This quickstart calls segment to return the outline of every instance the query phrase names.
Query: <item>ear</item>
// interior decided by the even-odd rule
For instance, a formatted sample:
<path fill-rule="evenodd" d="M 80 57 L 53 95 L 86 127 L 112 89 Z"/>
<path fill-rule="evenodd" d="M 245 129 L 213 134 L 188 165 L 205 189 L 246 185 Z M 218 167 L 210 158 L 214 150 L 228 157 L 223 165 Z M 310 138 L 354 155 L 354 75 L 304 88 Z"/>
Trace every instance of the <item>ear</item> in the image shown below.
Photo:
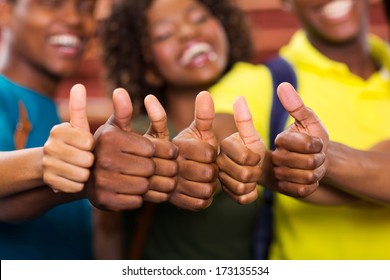
<path fill-rule="evenodd" d="M 291 0 L 282 0 L 282 9 L 287 12 L 292 12 L 293 10 L 293 4 Z"/>
<path fill-rule="evenodd" d="M 0 0 L 0 26 L 3 27 L 7 26 L 9 25 L 12 18 L 12 4 L 8 1 L 4 0 Z"/>

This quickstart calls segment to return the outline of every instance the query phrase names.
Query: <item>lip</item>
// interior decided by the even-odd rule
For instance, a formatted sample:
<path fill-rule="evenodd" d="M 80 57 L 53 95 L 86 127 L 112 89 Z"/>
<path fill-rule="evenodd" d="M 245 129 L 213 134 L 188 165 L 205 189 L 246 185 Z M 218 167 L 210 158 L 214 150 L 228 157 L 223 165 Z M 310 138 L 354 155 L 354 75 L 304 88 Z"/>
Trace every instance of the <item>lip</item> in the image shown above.
<path fill-rule="evenodd" d="M 75 34 L 69 33 L 58 33 L 56 34 L 50 35 L 47 39 L 47 43 L 51 48 L 56 50 L 60 55 L 69 57 L 78 56 L 83 52 L 85 45 L 85 41 L 82 37 Z"/>
<path fill-rule="evenodd" d="M 205 41 L 194 41 L 189 43 L 181 53 L 179 57 L 179 62 L 181 66 L 186 67 L 196 67 L 198 68 L 203 66 L 209 62 L 217 60 L 217 54 L 211 44 Z"/>
<path fill-rule="evenodd" d="M 330 2 L 325 5 L 323 5 L 320 11 L 322 16 L 323 17 L 329 20 L 335 20 L 333 21 L 341 20 L 347 17 L 351 12 L 353 8 L 354 2 L 353 0 L 338 0 L 336 1 L 332 1 Z"/>

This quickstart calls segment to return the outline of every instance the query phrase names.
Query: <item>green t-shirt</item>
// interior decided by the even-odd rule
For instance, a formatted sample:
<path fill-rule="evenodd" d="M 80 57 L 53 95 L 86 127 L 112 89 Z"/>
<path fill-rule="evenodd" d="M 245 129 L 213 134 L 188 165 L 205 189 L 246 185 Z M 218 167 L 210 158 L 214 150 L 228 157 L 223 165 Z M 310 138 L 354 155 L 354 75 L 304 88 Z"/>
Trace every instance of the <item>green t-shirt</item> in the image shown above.
<path fill-rule="evenodd" d="M 214 200 L 210 207 L 200 212 L 196 213 L 180 209 L 169 203 L 155 204 L 150 228 L 147 232 L 146 243 L 145 243 L 143 259 L 251 259 L 252 238 L 254 221 L 257 207 L 256 203 L 245 205 L 240 205 L 231 200 L 225 193 L 219 192 L 214 198 Z M 130 244 L 136 218 L 139 211 L 130 211 L 125 214 L 125 223 L 127 226 L 127 240 Z M 140 117 L 133 125 L 134 129 L 143 133 L 147 130 L 148 125 L 148 121 L 146 117 Z"/>

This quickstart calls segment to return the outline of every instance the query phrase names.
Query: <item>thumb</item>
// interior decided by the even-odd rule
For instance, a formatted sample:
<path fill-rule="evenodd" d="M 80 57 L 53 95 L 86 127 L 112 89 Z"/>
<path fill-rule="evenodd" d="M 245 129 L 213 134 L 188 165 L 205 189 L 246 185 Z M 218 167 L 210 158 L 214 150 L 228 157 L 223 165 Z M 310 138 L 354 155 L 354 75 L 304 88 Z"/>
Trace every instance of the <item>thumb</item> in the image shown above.
<path fill-rule="evenodd" d="M 151 125 L 147 133 L 155 135 L 158 138 L 162 139 L 169 140 L 169 131 L 167 127 L 167 117 L 166 113 L 164 109 L 158 100 L 154 95 L 149 95 L 145 98 L 144 102 L 147 113 L 151 122 Z"/>
<path fill-rule="evenodd" d="M 295 120 L 296 127 L 300 132 L 304 132 L 310 135 L 322 138 L 324 148 L 322 149 L 327 150 L 329 140 L 329 136 L 327 131 L 321 121 L 315 113 L 309 108 L 305 106 L 301 98 L 295 90 L 291 84 L 287 83 L 283 83 L 279 85 L 277 92 L 279 99 L 286 110 Z"/>
<path fill-rule="evenodd" d="M 297 122 L 305 127 L 306 125 L 314 122 L 318 122 L 318 119 L 314 112 L 305 106 L 301 98 L 291 84 L 284 82 L 286 83 L 282 83 L 278 86 L 277 93 L 279 98 L 283 106 L 286 110 Z"/>
<path fill-rule="evenodd" d="M 235 121 L 238 132 L 242 140 L 247 147 L 251 150 L 260 154 L 263 150 L 263 141 L 253 124 L 252 115 L 250 111 L 246 101 L 244 97 L 240 96 L 235 99 L 233 104 L 234 116 Z"/>
<path fill-rule="evenodd" d="M 212 132 L 212 126 L 215 114 L 214 109 L 214 103 L 212 98 L 210 94 L 206 91 L 201 91 L 197 96 L 195 102 L 195 128 L 199 131 L 202 136 L 202 140 L 207 140 L 210 132 Z M 204 136 L 207 139 L 203 139 Z"/>
<path fill-rule="evenodd" d="M 109 122 L 115 125 L 121 129 L 130 132 L 131 130 L 131 122 L 133 110 L 132 102 L 128 93 L 125 89 L 119 88 L 114 90 L 112 100 L 113 98 L 113 105 L 114 111 L 112 116 L 110 117 Z"/>
<path fill-rule="evenodd" d="M 72 127 L 79 128 L 88 131 L 90 131 L 86 110 L 87 97 L 86 88 L 81 84 L 76 84 L 71 88 L 69 102 L 70 123 Z"/>

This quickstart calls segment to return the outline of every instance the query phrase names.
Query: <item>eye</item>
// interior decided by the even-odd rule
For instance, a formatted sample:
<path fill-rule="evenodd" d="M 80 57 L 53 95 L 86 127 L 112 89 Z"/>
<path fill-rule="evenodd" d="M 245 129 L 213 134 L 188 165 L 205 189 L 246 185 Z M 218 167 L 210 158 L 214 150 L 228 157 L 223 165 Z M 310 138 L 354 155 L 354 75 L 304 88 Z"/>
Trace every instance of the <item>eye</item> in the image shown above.
<path fill-rule="evenodd" d="M 151 39 L 156 42 L 158 42 L 166 40 L 170 38 L 170 37 L 174 35 L 175 29 L 174 25 L 170 23 L 160 23 L 152 28 L 150 33 L 151 35 Z"/>
<path fill-rule="evenodd" d="M 78 10 L 82 13 L 89 14 L 93 14 L 95 7 L 95 0 L 83 0 L 78 3 Z"/>
<path fill-rule="evenodd" d="M 51 8 L 55 8 L 59 7 L 63 4 L 64 0 L 42 0 L 40 1 L 41 5 Z"/>
<path fill-rule="evenodd" d="M 201 24 L 205 22 L 209 19 L 211 18 L 210 12 L 209 14 L 206 10 L 201 9 L 197 9 L 192 11 L 191 12 L 189 15 L 189 19 L 192 23 L 197 24 Z"/>

